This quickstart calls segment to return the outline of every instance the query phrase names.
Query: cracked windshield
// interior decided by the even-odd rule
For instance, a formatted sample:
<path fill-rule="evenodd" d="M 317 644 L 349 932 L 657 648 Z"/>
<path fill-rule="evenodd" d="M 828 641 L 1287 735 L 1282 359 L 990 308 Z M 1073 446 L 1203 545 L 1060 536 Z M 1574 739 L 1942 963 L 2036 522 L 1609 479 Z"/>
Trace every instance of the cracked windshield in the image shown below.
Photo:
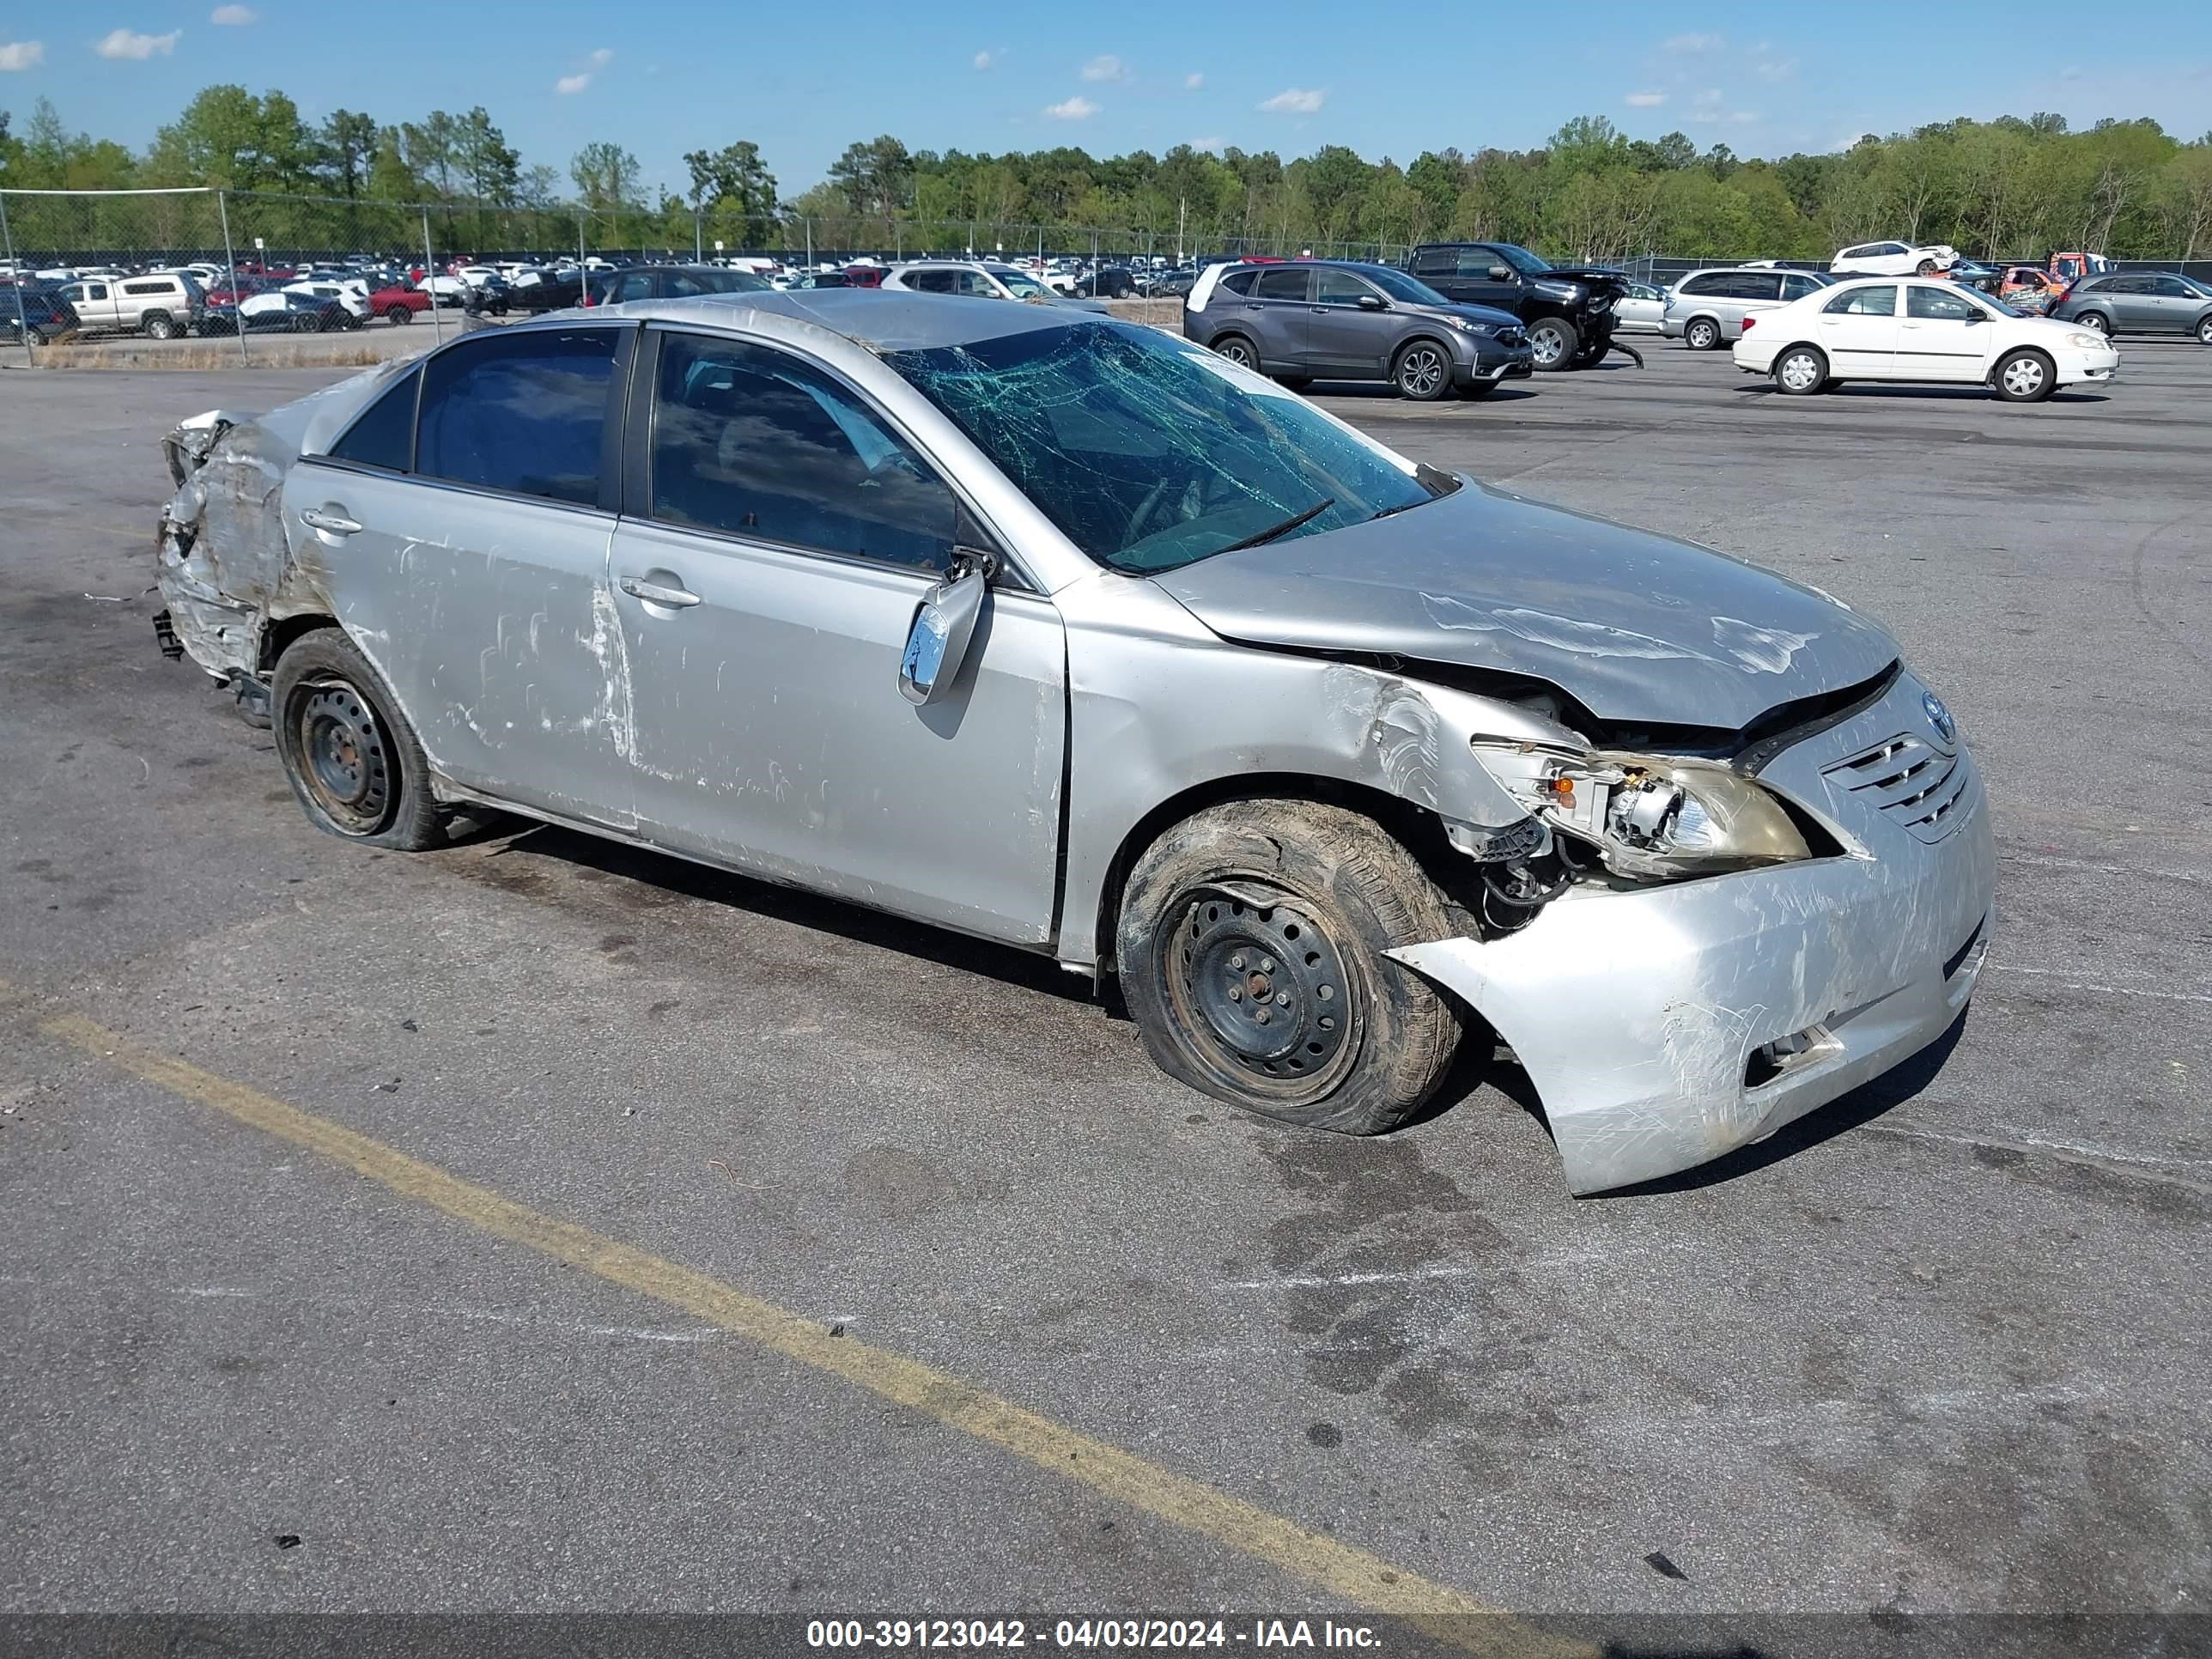
<path fill-rule="evenodd" d="M 886 360 L 960 426 L 1045 514 L 1089 556 L 1118 570 L 1140 574 L 1171 569 L 1239 547 L 1326 531 L 1415 507 L 1459 487 L 1448 474 L 1407 465 L 1340 426 L 1306 403 L 1225 367 L 1217 359 L 1115 325 L 1088 324 L 1024 332 L 958 347 L 891 354 Z"/>

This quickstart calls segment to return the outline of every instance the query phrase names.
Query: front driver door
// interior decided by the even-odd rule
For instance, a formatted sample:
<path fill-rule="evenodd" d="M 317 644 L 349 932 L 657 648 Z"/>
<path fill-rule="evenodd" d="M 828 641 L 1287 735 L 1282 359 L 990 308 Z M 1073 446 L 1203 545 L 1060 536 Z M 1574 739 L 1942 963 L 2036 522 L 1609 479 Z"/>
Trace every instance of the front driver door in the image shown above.
<path fill-rule="evenodd" d="M 1001 578 L 951 692 L 922 708 L 901 696 L 896 672 L 918 603 L 948 564 L 962 513 L 954 492 L 932 465 L 860 392 L 820 365 L 778 349 L 732 337 L 648 330 L 649 428 L 632 447 L 611 565 L 635 724 L 639 830 L 659 843 L 763 875 L 994 938 L 1036 945 L 1050 939 L 1054 920 L 1066 712 L 1065 633 L 1053 603 Z"/>
<path fill-rule="evenodd" d="M 1901 376 L 1931 380 L 1975 382 L 1986 378 L 1995 333 L 1988 314 L 1952 286 L 1917 282 L 1905 285 L 1905 314 L 1899 323 L 1897 336 L 1897 366 Z"/>
<path fill-rule="evenodd" d="M 1829 362 L 1834 378 L 1888 378 L 1895 374 L 1898 332 L 1896 313 L 1897 288 L 1893 283 L 1851 288 L 1836 295 L 1821 308 L 1815 335 Z"/>
<path fill-rule="evenodd" d="M 1355 273 L 1324 266 L 1315 272 L 1314 301 L 1307 319 L 1307 349 L 1312 370 L 1318 374 L 1342 374 L 1364 379 L 1378 378 L 1387 372 L 1391 343 L 1400 331 L 1402 319 L 1392 313 L 1379 290 Z M 1362 300 L 1374 301 L 1375 304 L 1363 308 Z"/>

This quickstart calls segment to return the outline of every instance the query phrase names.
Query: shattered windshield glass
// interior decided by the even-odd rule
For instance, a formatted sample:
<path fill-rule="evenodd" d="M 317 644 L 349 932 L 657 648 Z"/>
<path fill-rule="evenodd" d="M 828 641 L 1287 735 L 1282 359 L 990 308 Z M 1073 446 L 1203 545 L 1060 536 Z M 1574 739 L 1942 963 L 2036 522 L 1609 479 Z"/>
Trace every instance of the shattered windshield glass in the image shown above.
<path fill-rule="evenodd" d="M 958 425 L 1079 549 L 1110 568 L 1138 574 L 1173 569 L 1240 546 L 1321 532 L 1419 505 L 1459 487 L 1450 476 L 1402 460 L 1333 421 L 1299 398 L 1158 331 L 1103 322 L 1032 331 L 952 348 L 890 354 L 885 360 Z"/>

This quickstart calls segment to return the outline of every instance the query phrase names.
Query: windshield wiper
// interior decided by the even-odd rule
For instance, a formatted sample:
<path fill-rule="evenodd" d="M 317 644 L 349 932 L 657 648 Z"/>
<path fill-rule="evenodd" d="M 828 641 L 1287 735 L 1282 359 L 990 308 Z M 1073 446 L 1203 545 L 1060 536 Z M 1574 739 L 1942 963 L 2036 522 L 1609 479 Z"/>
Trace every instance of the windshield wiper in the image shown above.
<path fill-rule="evenodd" d="M 1304 525 L 1335 504 L 1335 498 L 1325 498 L 1315 506 L 1260 533 L 1231 544 L 1217 551 L 1222 552 L 1238 550 L 1270 542 Z"/>
<path fill-rule="evenodd" d="M 1425 505 L 1437 497 L 1430 496 L 1419 501 L 1406 502 L 1380 509 L 1372 515 L 1370 521 L 1377 520 L 1402 513 L 1421 505 Z"/>

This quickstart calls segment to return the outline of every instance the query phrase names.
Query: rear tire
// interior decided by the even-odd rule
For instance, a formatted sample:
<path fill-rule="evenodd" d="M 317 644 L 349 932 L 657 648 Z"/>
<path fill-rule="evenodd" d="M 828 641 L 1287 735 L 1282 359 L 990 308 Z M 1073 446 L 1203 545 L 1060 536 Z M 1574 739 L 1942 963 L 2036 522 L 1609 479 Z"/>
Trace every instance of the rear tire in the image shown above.
<path fill-rule="evenodd" d="M 1249 339 L 1241 334 L 1228 334 L 1216 340 L 1212 348 L 1216 353 L 1232 363 L 1250 369 L 1255 373 L 1261 372 L 1259 356 L 1256 348 Z"/>
<path fill-rule="evenodd" d="M 1820 392 L 1827 383 L 1828 363 L 1823 353 L 1811 346 L 1799 345 L 1785 349 L 1773 362 L 1771 375 L 1778 390 L 1791 395 L 1810 395 Z"/>
<path fill-rule="evenodd" d="M 1391 369 L 1391 380 L 1400 396 L 1413 401 L 1435 401 L 1444 397 L 1451 389 L 1454 371 L 1450 356 L 1443 346 L 1431 340 L 1417 338 L 1402 348 Z"/>
<path fill-rule="evenodd" d="M 2112 322 L 2101 313 L 2089 311 L 2082 313 L 2074 320 L 2079 325 L 2108 337 L 2114 332 Z"/>
<path fill-rule="evenodd" d="M 2056 389 L 2056 370 L 2052 361 L 2040 351 L 2024 349 L 2011 352 L 2000 361 L 1992 374 L 1992 384 L 2001 399 L 2017 403 L 2036 403 L 2050 397 Z"/>
<path fill-rule="evenodd" d="M 1938 268 L 1936 261 L 1931 258 L 1921 260 L 1916 267 L 1916 274 L 1923 277 L 1929 277 L 1936 274 Z"/>
<path fill-rule="evenodd" d="M 276 744 L 289 781 L 311 823 L 341 839 L 402 850 L 422 850 L 443 842 L 443 825 L 422 747 L 376 671 L 347 635 L 334 627 L 316 629 L 295 639 L 276 664 L 270 698 Z"/>
<path fill-rule="evenodd" d="M 398 304 L 394 304 L 388 307 L 385 314 L 388 322 L 395 326 L 411 323 L 413 313 L 410 307 Z"/>
<path fill-rule="evenodd" d="M 1693 320 L 1686 327 L 1684 337 L 1686 346 L 1692 350 L 1705 351 L 1717 349 L 1721 343 L 1721 332 L 1718 324 L 1711 319 L 1700 318 Z"/>
<path fill-rule="evenodd" d="M 1542 317 L 1528 325 L 1534 368 L 1540 372 L 1559 372 L 1572 366 L 1580 342 L 1579 331 L 1563 317 Z"/>
<path fill-rule="evenodd" d="M 1419 975 L 1382 957 L 1383 950 L 1449 935 L 1454 927 L 1443 898 L 1409 853 L 1370 818 L 1340 807 L 1288 799 L 1231 802 L 1202 811 L 1167 831 L 1137 861 L 1126 887 L 1115 933 L 1121 986 L 1150 1056 L 1171 1078 L 1242 1109 L 1305 1127 L 1355 1134 L 1382 1133 L 1397 1126 L 1427 1100 L 1444 1078 L 1462 1036 L 1458 1006 Z"/>
<path fill-rule="evenodd" d="M 154 311 L 147 313 L 141 320 L 141 330 L 149 340 L 166 341 L 175 338 L 179 331 L 173 320 L 167 312 Z"/>

